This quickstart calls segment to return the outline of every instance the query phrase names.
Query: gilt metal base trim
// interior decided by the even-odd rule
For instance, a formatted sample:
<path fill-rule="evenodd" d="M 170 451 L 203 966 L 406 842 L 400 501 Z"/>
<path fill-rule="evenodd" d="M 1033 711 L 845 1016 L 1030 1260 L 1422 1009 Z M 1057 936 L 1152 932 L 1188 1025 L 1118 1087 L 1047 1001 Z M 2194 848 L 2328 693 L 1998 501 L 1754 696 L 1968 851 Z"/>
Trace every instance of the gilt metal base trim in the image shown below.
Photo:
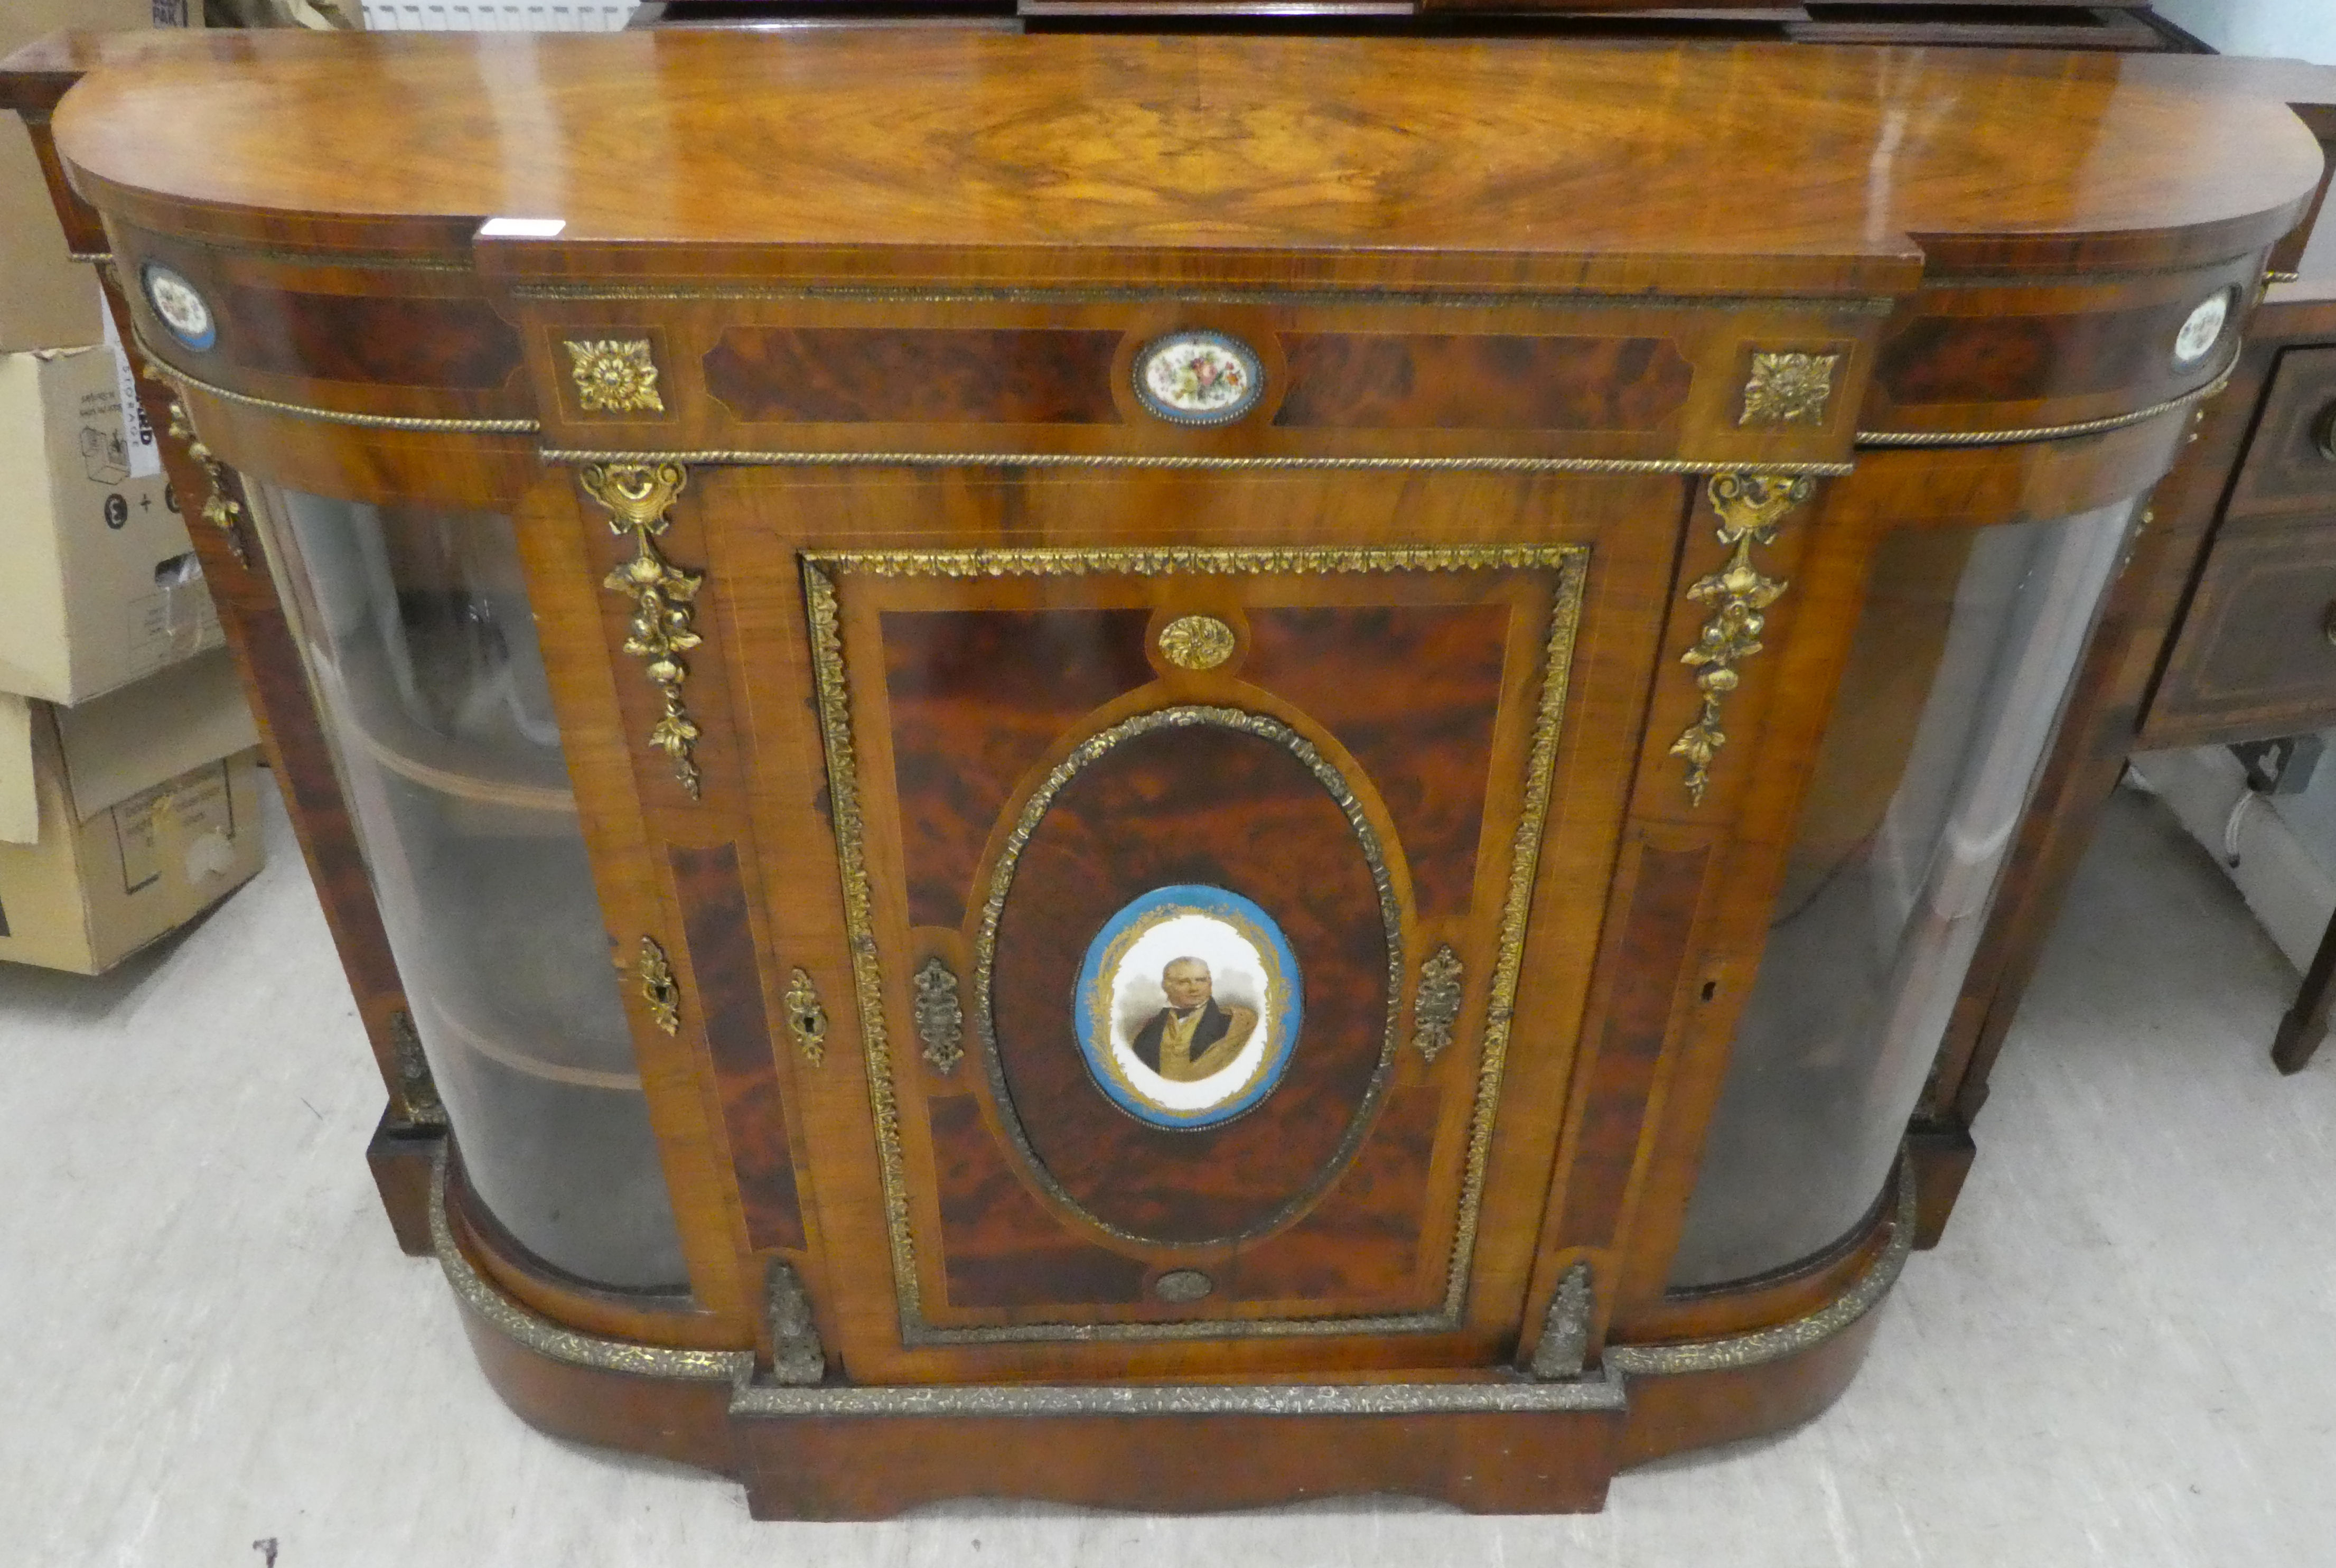
<path fill-rule="evenodd" d="M 1911 1252 L 1915 1219 L 1913 1181 L 1902 1163 L 1892 1239 L 1872 1269 L 1838 1299 L 1802 1319 L 1751 1333 L 1674 1345 L 1608 1347 L 1598 1376 L 1570 1382 L 1523 1381 L 1330 1384 L 785 1386 L 756 1378 L 753 1352 L 680 1349 L 612 1339 L 564 1328 L 511 1300 L 471 1263 L 455 1241 L 446 1210 L 448 1150 L 443 1142 L 433 1160 L 428 1214 L 433 1250 L 456 1297 L 491 1328 L 530 1353 L 564 1365 L 687 1381 L 730 1383 L 732 1417 L 1113 1415 L 1398 1415 L 1498 1411 L 1616 1410 L 1625 1407 L 1629 1379 L 1752 1367 L 1813 1349 L 1857 1322 L 1889 1292 Z"/>

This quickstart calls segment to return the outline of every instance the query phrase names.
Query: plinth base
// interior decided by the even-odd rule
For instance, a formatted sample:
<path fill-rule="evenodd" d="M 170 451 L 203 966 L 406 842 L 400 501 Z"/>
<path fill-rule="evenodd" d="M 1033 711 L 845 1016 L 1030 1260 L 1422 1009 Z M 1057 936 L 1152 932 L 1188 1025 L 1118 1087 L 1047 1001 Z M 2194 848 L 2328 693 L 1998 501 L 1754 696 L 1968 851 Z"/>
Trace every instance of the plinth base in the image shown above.
<path fill-rule="evenodd" d="M 1191 1385 L 792 1387 L 760 1380 L 750 1351 L 674 1349 L 581 1333 L 555 1324 L 506 1295 L 466 1254 L 445 1214 L 443 1180 L 433 1187 L 432 1232 L 484 1373 L 509 1406 L 537 1427 L 561 1437 L 689 1463 L 740 1480 L 758 1519 L 875 1520 L 936 1501 L 998 1495 L 1134 1510 L 1210 1513 L 1368 1493 L 1426 1496 L 1476 1514 L 1595 1512 L 1617 1470 L 1674 1452 L 1777 1431 L 1814 1417 L 1841 1393 L 1860 1364 L 1876 1322 L 1872 1311 L 1898 1275 L 1914 1238 L 1913 1188 L 1902 1179 L 1897 1202 L 1876 1213 L 1870 1265 L 1816 1310 L 1753 1331 L 1676 1344 L 1608 1346 L 1600 1368 L 1571 1382 L 1541 1382 L 1495 1371 L 1468 1381 Z"/>

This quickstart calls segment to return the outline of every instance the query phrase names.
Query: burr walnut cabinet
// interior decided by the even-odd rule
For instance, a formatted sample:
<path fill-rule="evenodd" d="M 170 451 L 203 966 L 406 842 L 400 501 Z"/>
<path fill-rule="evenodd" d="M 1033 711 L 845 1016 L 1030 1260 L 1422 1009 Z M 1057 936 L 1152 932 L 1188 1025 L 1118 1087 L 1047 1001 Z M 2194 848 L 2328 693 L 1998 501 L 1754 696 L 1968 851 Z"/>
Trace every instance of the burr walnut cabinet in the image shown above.
<path fill-rule="evenodd" d="M 195 35 L 53 50 L 49 81 L 85 76 L 36 127 L 81 248 L 104 258 L 203 516 L 222 598 L 258 592 L 240 649 L 263 705 L 305 678 L 324 726 L 275 737 L 282 767 L 337 789 L 412 1020 L 377 1166 L 447 1271 L 489 1379 L 544 1428 L 725 1471 L 771 1516 L 863 1516 L 968 1494 L 1192 1509 L 1394 1490 L 1495 1511 L 1595 1507 L 1618 1467 L 1804 1419 L 1846 1384 L 1913 1237 L 1901 1147 L 2111 582 L 2321 170 L 2315 141 L 2281 103 L 2096 56 L 1382 39 L 1017 36 L 937 31 L 899 35 Z"/>

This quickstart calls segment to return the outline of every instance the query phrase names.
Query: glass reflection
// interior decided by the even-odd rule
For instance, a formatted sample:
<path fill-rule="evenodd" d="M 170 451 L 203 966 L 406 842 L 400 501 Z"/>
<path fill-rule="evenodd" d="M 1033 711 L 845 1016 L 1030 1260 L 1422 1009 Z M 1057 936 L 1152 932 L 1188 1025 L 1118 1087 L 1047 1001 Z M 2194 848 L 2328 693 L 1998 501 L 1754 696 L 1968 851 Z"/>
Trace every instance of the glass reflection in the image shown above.
<path fill-rule="evenodd" d="M 625 1288 L 678 1289 L 686 1271 L 618 988 L 621 959 L 601 921 L 510 521 L 501 515 L 366 505 L 271 489 L 260 496 L 270 554 L 284 582 L 411 1008 L 474 1192 L 501 1224 L 545 1262 L 591 1282 Z"/>
<path fill-rule="evenodd" d="M 1825 1250 L 1855 1227 L 1882 1191 L 1960 992 L 2010 844 L 2097 610 L 2125 545 L 2129 502 L 2056 521 L 1975 530 L 1903 530 L 1884 541 L 1835 710 L 1806 796 L 1756 985 L 1744 1014 L 1671 1277 L 1674 1288 L 1707 1287 L 1781 1270 Z"/>

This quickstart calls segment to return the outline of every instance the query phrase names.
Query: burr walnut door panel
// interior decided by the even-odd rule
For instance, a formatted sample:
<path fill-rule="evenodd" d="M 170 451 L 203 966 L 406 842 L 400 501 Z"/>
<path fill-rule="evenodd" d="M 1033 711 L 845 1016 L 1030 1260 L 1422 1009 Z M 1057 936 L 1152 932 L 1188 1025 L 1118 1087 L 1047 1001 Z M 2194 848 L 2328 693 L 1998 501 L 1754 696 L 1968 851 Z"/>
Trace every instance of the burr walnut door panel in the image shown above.
<path fill-rule="evenodd" d="M 1677 482 L 1628 481 L 1615 495 L 1543 482 L 1466 478 L 1453 492 L 1499 503 L 1467 521 L 1506 536 L 1444 545 L 1040 543 L 797 550 L 897 1311 L 906 1346 L 1134 1346 L 1144 1341 L 1449 1335 L 1429 1359 L 1463 1359 L 1513 1334 L 1611 854 L 1629 711 L 1643 693 L 1653 618 L 1592 613 L 1611 549 L 1618 583 L 1655 580 L 1677 522 Z M 1433 483 L 1397 488 L 1343 474 L 1281 489 L 1327 534 L 1414 500 L 1424 520 L 1443 517 Z M 992 501 L 1108 523 L 1116 502 L 1140 518 L 1156 479 L 1001 485 Z M 1578 801 L 1562 798 L 1595 753 L 1612 758 Z M 1606 510 L 1630 517 L 1609 545 L 1593 521 Z M 1623 646 L 1590 657 L 1596 625 Z M 1586 706 L 1609 721 L 1575 735 Z"/>

